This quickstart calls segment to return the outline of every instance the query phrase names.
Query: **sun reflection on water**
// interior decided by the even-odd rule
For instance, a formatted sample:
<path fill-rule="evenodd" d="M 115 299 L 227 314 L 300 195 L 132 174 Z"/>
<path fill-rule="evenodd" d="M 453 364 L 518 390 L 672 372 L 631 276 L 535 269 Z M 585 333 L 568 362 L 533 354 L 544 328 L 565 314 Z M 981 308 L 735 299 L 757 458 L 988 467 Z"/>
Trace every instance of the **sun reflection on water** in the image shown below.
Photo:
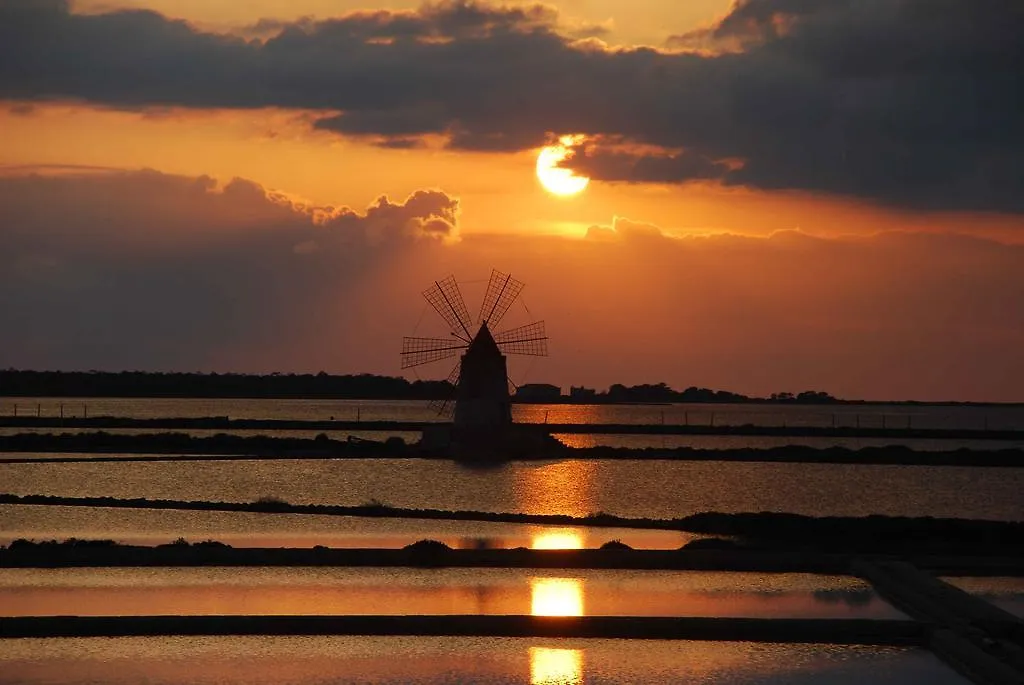
<path fill-rule="evenodd" d="M 566 460 L 544 465 L 532 465 L 516 470 L 516 481 L 513 486 L 516 499 L 521 511 L 545 514 L 566 514 L 574 516 L 584 516 L 600 508 L 600 501 L 595 495 L 597 466 L 593 461 L 575 460 Z"/>
<path fill-rule="evenodd" d="M 582 616 L 584 612 L 584 592 L 582 580 L 573 578 L 531 578 L 531 614 L 535 616 Z"/>
<path fill-rule="evenodd" d="M 539 550 L 572 549 L 583 549 L 583 536 L 575 531 L 555 530 L 549 532 L 541 533 L 534 536 L 531 543 L 531 548 Z"/>
<path fill-rule="evenodd" d="M 530 653 L 531 685 L 583 685 L 583 655 L 582 650 L 572 649 L 559 649 L 536 647 L 530 647 Z"/>

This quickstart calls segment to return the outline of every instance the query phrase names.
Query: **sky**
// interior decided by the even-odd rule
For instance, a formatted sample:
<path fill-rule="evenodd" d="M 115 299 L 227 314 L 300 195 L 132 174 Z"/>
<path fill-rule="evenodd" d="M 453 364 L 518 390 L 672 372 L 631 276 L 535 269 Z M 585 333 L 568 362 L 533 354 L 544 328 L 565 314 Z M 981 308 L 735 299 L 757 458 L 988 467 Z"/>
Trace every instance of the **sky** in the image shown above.
<path fill-rule="evenodd" d="M 401 336 L 446 334 L 420 293 L 434 281 L 455 274 L 473 312 L 493 268 L 527 283 L 507 325 L 546 320 L 551 358 L 512 360 L 512 381 L 595 386 L 665 382 L 759 395 L 815 389 L 860 399 L 1024 401 L 1024 74 L 1024 6 L 1017 0 L 565 0 L 546 2 L 310 0 L 0 0 L 0 368 L 400 374 Z M 544 148 L 561 153 L 556 173 L 590 179 L 583 192 L 561 196 L 541 182 L 535 166 Z M 449 368 L 417 369 L 420 378 L 446 378 Z"/>

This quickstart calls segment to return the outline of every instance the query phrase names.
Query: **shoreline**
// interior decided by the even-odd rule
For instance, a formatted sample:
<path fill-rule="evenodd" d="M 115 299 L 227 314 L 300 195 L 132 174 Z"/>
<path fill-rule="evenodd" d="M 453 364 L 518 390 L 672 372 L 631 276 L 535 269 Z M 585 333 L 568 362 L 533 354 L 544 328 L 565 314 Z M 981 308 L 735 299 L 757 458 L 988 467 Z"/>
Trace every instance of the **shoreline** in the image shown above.
<path fill-rule="evenodd" d="M 567 570 L 611 570 L 800 573 L 859 576 L 866 563 L 904 561 L 935 574 L 968 577 L 1024 577 L 1024 560 L 1019 556 L 981 557 L 958 555 L 930 555 L 916 554 L 888 555 L 785 550 L 703 549 L 651 550 L 613 549 L 556 550 L 512 549 L 451 549 L 424 541 L 396 549 L 366 548 L 235 548 L 213 541 L 152 546 L 122 545 L 105 541 L 75 541 L 71 543 L 25 543 L 0 550 L 0 568 L 19 569 L 157 567 L 180 568 L 224 567 L 233 568 L 272 567 L 404 568 L 432 569 L 477 568 Z"/>
<path fill-rule="evenodd" d="M 70 497 L 0 494 L 0 504 L 235 512 L 312 515 L 529 524 L 579 527 L 678 531 L 705 537 L 685 545 L 684 551 L 761 553 L 804 554 L 863 554 L 936 556 L 1015 557 L 1024 562 L 1024 522 L 871 516 L 863 517 L 814 517 L 784 513 L 729 513 L 707 512 L 669 520 L 622 517 L 601 513 L 585 517 L 505 512 L 457 511 L 400 508 L 377 504 L 351 506 L 295 504 L 275 500 L 251 502 L 222 502 Z M 103 544 L 72 541 L 80 544 L 21 542 L 22 553 L 47 550 L 60 556 L 76 549 L 133 548 L 110 541 Z M 477 552 L 494 552 L 499 550 L 452 550 L 439 542 L 427 546 L 438 554 Z M 619 550 L 596 550 L 603 553 L 616 552 L 639 554 L 657 550 L 632 550 L 625 546 Z M 19 541 L 0 552 L 10 558 Z M 220 543 L 208 545 L 209 549 L 233 549 Z"/>
<path fill-rule="evenodd" d="M 116 434 L 100 431 L 85 433 L 22 433 L 0 437 L 0 453 L 132 454 L 141 456 L 101 457 L 0 457 L 0 463 L 68 463 L 80 461 L 174 461 L 272 459 L 415 459 L 460 461 L 446 451 L 424 452 L 417 443 L 409 444 L 395 436 L 384 441 L 362 440 L 334 440 L 322 434 L 314 438 L 232 435 L 223 433 L 205 437 L 195 437 L 185 433 Z M 548 445 L 534 452 L 495 459 L 461 460 L 465 465 L 480 467 L 516 462 L 554 461 L 559 459 L 602 460 L 697 461 L 945 466 L 1024 468 L 1024 448 L 982 449 L 917 450 L 902 445 L 870 446 L 854 449 L 836 446 L 821 448 L 797 445 L 781 447 L 712 449 L 683 447 L 667 448 L 570 447 L 562 445 Z"/>
<path fill-rule="evenodd" d="M 195 636 L 228 635 L 364 635 L 595 638 L 737 641 L 773 643 L 823 643 L 849 645 L 923 647 L 928 645 L 931 631 L 927 625 L 911 620 L 839 619 L 782 619 L 683 617 L 578 616 L 564 617 L 512 615 L 502 616 L 449 615 L 431 616 L 254 616 L 174 616 L 96 617 L 64 616 L 0 618 L 0 638 L 108 637 L 186 635 Z"/>
<path fill-rule="evenodd" d="M 915 427 L 911 424 L 872 426 L 846 425 L 817 426 L 795 425 L 715 424 L 711 423 L 666 424 L 562 423 L 539 422 L 514 424 L 522 430 L 532 429 L 545 434 L 598 434 L 609 435 L 797 437 L 825 438 L 830 437 L 857 438 L 949 439 L 976 440 L 1024 440 L 1024 430 L 1000 428 L 933 428 Z M 358 420 L 346 419 L 316 420 L 231 418 L 227 416 L 141 418 L 105 416 L 84 417 L 26 416 L 0 416 L 0 428 L 14 429 L 19 428 L 139 430 L 300 431 L 351 431 L 388 433 L 421 432 L 425 429 L 449 424 L 443 421 Z"/>

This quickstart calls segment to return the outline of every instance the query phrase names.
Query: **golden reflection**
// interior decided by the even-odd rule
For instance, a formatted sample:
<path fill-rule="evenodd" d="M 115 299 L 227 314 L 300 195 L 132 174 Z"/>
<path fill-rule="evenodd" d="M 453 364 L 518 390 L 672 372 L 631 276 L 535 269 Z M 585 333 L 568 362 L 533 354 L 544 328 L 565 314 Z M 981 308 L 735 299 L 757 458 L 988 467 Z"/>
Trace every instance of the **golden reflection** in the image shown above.
<path fill-rule="evenodd" d="M 600 509 L 600 502 L 595 496 L 596 474 L 597 467 L 594 461 L 567 460 L 541 466 L 530 466 L 517 471 L 514 486 L 514 494 L 521 511 L 544 514 L 566 514 L 574 516 L 584 516 Z"/>
<path fill-rule="evenodd" d="M 552 531 L 536 534 L 532 539 L 531 548 L 539 550 L 576 549 L 582 549 L 584 545 L 582 534 L 572 531 Z"/>
<path fill-rule="evenodd" d="M 584 612 L 584 603 L 583 580 L 574 578 L 531 578 L 531 614 L 535 616 L 582 616 Z"/>
<path fill-rule="evenodd" d="M 531 685 L 583 685 L 583 655 L 582 650 L 572 649 L 559 649 L 535 647 L 530 647 Z"/>

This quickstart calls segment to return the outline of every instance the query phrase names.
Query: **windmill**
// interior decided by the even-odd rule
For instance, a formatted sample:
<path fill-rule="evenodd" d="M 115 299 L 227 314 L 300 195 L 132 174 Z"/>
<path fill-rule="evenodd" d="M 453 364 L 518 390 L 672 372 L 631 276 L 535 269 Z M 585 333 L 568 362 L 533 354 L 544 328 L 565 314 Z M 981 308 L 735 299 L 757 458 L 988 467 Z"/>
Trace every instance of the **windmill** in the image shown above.
<path fill-rule="evenodd" d="M 495 437 L 512 424 L 506 355 L 547 356 L 547 338 L 543 320 L 494 333 L 525 285 L 509 275 L 493 269 L 475 324 L 471 318 L 454 275 L 437 282 L 423 292 L 424 298 L 446 323 L 450 332 L 450 338 L 404 337 L 401 354 L 402 368 L 408 369 L 457 357 L 461 357 L 447 378 L 454 387 L 454 428 L 463 438 L 471 435 Z M 445 401 L 442 408 L 446 408 L 450 401 Z"/>

